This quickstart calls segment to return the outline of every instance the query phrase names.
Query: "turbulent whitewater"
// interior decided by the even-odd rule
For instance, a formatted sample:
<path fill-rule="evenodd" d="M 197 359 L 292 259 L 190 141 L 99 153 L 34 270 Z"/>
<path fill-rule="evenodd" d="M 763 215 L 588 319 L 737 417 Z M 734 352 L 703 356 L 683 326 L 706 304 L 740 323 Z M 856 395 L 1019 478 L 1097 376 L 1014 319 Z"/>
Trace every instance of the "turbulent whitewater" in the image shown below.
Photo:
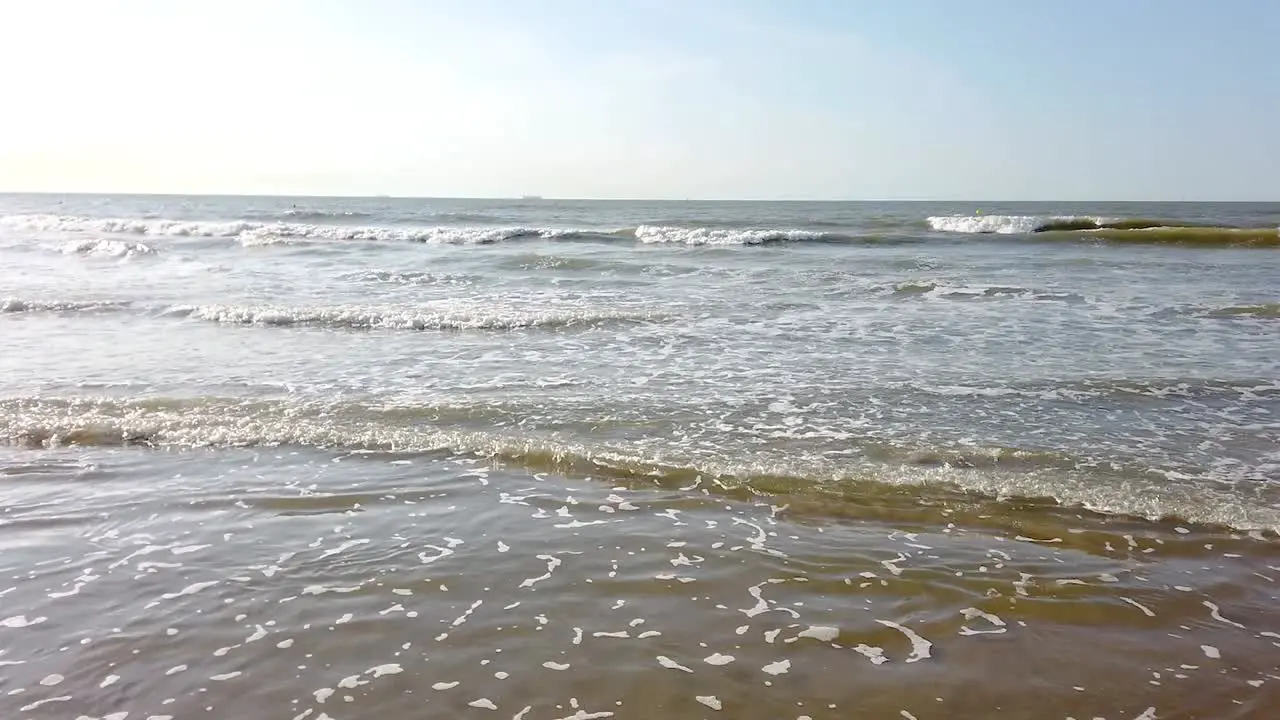
<path fill-rule="evenodd" d="M 944 233 L 1015 235 L 1043 234 L 1046 238 L 1156 244 L 1185 244 L 1211 246 L 1266 247 L 1280 247 L 1280 228 L 1273 224 L 1274 218 L 1259 219 L 1256 225 L 1233 226 L 1174 219 L 1164 220 L 1135 217 L 1112 218 L 1085 216 L 986 215 L 976 213 L 972 215 L 931 216 L 927 220 L 930 229 Z"/>
<path fill-rule="evenodd" d="M 826 718 L 1031 717 L 1048 705 L 1064 717 L 1270 717 L 1277 680 L 1280 485 L 1280 205 L 632 202 L 0 195 L 0 564 L 0 717 L 512 717 L 530 720 L 643 717 Z"/>

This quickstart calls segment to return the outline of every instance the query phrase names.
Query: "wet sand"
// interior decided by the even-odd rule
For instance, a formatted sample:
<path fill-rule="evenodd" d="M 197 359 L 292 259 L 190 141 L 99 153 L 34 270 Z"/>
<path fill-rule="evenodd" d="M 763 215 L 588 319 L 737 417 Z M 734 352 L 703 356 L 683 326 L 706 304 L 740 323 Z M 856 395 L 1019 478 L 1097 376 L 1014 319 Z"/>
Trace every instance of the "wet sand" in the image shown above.
<path fill-rule="evenodd" d="M 0 524 L 0 718 L 520 718 L 918 718 L 1271 718 L 1280 710 L 1279 546 L 1271 535 L 1096 514 L 1030 501 L 995 501 L 937 491 L 927 503 L 848 494 L 831 500 L 745 495 L 694 482 L 681 488 L 635 478 L 567 476 L 468 456 L 276 450 L 159 451 L 129 448 L 4 450 L 0 467 L 6 498 Z"/>

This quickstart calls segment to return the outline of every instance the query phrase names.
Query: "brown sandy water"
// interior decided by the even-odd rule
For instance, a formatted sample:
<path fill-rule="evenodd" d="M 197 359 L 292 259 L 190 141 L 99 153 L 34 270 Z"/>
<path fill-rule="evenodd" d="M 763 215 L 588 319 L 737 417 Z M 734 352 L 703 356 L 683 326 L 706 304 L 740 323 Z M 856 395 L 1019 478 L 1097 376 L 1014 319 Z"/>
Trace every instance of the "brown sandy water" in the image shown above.
<path fill-rule="evenodd" d="M 490 718 L 949 718 L 1271 718 L 1280 708 L 1280 615 L 1275 612 L 1280 553 L 1272 536 L 1072 511 L 1046 503 L 981 500 L 939 492 L 907 514 L 876 497 L 752 497 L 629 479 L 566 477 L 466 456 L 274 450 L 157 451 L 140 448 L 6 450 L 0 461 L 0 718 Z"/>

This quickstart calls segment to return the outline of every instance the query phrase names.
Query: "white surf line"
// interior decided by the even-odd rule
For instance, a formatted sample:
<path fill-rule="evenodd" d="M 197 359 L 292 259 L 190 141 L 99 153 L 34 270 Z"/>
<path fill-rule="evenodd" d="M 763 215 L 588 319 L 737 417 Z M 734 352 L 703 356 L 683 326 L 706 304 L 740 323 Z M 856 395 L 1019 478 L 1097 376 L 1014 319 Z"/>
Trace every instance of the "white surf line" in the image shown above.
<path fill-rule="evenodd" d="M 932 643 L 921 636 L 912 630 L 893 621 L 883 620 L 877 619 L 876 622 L 887 627 L 897 630 L 905 635 L 912 644 L 912 653 L 906 658 L 905 662 L 910 663 L 917 662 L 931 657 L 931 653 Z"/>
<path fill-rule="evenodd" d="M 536 558 L 543 560 L 547 562 L 547 572 L 540 576 L 525 579 L 521 582 L 519 587 L 524 588 L 531 588 L 537 583 L 544 580 L 549 579 L 557 567 L 561 565 L 562 561 L 557 557 L 550 555 L 537 555 Z"/>
<path fill-rule="evenodd" d="M 959 634 L 966 636 L 984 634 L 1002 634 L 1007 632 L 1007 627 L 1005 622 L 996 615 L 979 610 L 975 608 L 966 608 L 960 612 L 966 620 L 972 620 L 980 618 L 988 622 L 995 627 L 991 629 L 985 630 L 975 630 L 965 626 L 961 627 Z"/>

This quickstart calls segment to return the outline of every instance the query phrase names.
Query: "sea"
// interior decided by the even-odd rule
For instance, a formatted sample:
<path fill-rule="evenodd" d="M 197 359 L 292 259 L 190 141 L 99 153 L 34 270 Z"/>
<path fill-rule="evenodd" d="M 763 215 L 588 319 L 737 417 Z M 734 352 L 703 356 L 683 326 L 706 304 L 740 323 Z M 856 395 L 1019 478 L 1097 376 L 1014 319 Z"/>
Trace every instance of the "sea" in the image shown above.
<path fill-rule="evenodd" d="M 816 720 L 1277 718 L 1280 698 L 1280 204 L 1130 203 L 704 202 L 72 195 L 1 195 L 0 200 L 0 717 L 67 720 L 508 718 L 514 720 L 701 718 Z"/>

